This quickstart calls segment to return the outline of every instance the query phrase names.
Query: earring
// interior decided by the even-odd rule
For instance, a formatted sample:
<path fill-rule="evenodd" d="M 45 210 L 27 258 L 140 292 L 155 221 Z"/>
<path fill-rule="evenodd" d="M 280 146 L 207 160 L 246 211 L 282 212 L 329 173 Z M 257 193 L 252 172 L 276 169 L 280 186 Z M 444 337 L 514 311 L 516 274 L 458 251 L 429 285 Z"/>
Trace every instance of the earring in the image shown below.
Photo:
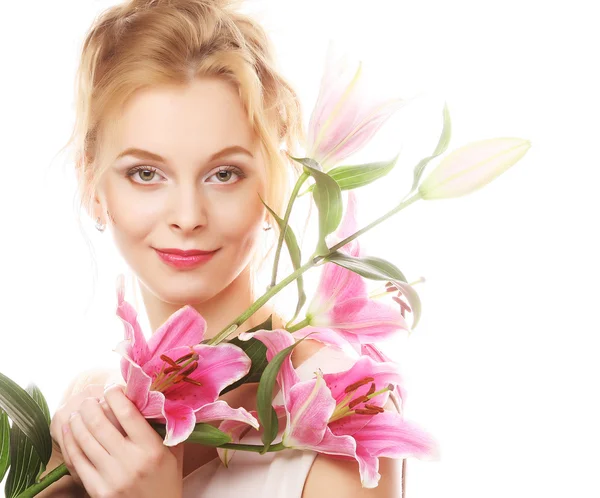
<path fill-rule="evenodd" d="M 100 217 L 98 217 L 96 221 L 96 223 L 95 227 L 98 231 L 102 232 L 105 230 L 106 226 L 106 225 L 102 223 Z"/>

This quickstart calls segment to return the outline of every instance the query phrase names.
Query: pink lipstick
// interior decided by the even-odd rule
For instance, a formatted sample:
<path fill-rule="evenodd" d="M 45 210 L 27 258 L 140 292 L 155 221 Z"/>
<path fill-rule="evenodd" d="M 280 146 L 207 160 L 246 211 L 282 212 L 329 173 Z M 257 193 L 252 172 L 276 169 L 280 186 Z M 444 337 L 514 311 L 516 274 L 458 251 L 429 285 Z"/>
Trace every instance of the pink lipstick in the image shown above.
<path fill-rule="evenodd" d="M 212 251 L 190 250 L 184 250 L 172 248 L 166 249 L 155 249 L 155 250 L 162 261 L 171 266 L 178 269 L 192 269 L 211 259 L 212 257 L 219 249 Z"/>

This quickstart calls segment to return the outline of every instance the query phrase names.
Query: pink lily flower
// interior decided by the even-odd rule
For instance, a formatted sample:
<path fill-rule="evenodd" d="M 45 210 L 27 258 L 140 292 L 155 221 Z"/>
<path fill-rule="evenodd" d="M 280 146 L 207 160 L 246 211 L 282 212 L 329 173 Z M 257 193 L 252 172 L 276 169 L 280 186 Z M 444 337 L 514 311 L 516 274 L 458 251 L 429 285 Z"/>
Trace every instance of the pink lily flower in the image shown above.
<path fill-rule="evenodd" d="M 405 101 L 398 99 L 382 99 L 373 90 L 369 91 L 361 75 L 363 65 L 360 61 L 356 70 L 349 67 L 345 59 L 333 54 L 333 49 L 331 44 L 328 50 L 326 66 L 322 77 L 319 94 L 309 122 L 307 155 L 319 162 L 325 172 L 363 147 L 395 111 L 404 105 Z"/>
<path fill-rule="evenodd" d="M 118 304 L 117 313 L 125 326 L 125 340 L 118 344 L 115 351 L 122 355 L 121 371 L 126 383 L 125 393 L 145 417 L 166 424 L 165 446 L 174 446 L 188 438 L 196 423 L 227 419 L 239 421 L 258 428 L 258 420 L 243 408 L 232 409 L 226 402 L 217 399 L 222 389 L 238 380 L 248 373 L 252 361 L 239 347 L 226 343 L 215 346 L 200 344 L 204 337 L 207 322 L 192 306 L 184 306 L 176 312 L 146 341 L 138 322 L 136 310 L 125 301 L 123 280 L 120 276 L 117 287 Z"/>
<path fill-rule="evenodd" d="M 323 375 L 319 370 L 313 380 L 301 381 L 289 361 L 284 362 L 278 376 L 283 396 L 287 422 L 282 438 L 283 445 L 290 448 L 310 450 L 347 459 L 354 459 L 358 462 L 362 485 L 367 488 L 376 487 L 380 478 L 378 457 L 401 458 L 412 456 L 422 459 L 437 459 L 437 444 L 432 437 L 411 422 L 407 422 L 401 415 L 384 409 L 390 392 L 402 383 L 395 364 L 375 361 L 368 357 L 361 357 L 348 371 Z M 267 345 L 268 358 L 294 343 L 294 336 L 283 330 L 260 331 L 244 335 L 243 339 L 254 337 Z"/>
<path fill-rule="evenodd" d="M 367 287 L 363 277 L 356 273 L 331 262 L 324 264 L 319 283 L 313 298 L 307 309 L 308 326 L 294 333 L 297 339 L 312 334 L 311 338 L 339 347 L 343 343 L 349 343 L 353 345 L 368 344 L 384 340 L 395 334 L 399 330 L 409 330 L 404 314 L 398 309 L 368 296 Z M 335 235 L 337 242 L 358 231 L 356 219 L 356 198 L 354 192 L 349 191 L 345 215 Z M 340 251 L 355 257 L 362 256 L 358 238 L 341 247 Z"/>

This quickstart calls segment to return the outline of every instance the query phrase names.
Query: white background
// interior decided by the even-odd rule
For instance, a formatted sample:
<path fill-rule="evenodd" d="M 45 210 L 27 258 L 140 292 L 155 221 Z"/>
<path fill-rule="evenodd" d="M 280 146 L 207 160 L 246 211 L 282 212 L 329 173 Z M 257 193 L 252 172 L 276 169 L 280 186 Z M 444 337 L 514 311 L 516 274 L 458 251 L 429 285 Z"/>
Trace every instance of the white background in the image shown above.
<path fill-rule="evenodd" d="M 518 164 L 482 190 L 457 200 L 418 202 L 362 238 L 369 253 L 394 261 L 411 281 L 424 276 L 428 281 L 415 287 L 423 302 L 423 319 L 410 338 L 393 342 L 388 353 L 401 360 L 408 393 L 406 415 L 436 436 L 441 446 L 440 462 L 408 461 L 408 498 L 459 496 L 465 498 L 600 497 L 599 470 L 598 347 L 598 236 L 598 120 L 600 79 L 597 74 L 599 38 L 591 1 L 559 2 L 455 0 L 382 1 L 274 0 L 251 3 L 275 41 L 281 69 L 301 95 L 307 119 L 317 93 L 325 48 L 330 38 L 365 65 L 381 84 L 381 91 L 416 100 L 389 123 L 355 162 L 390 158 L 402 148 L 402 158 L 387 180 L 359 192 L 362 225 L 389 210 L 409 189 L 414 164 L 433 150 L 440 132 L 442 103 L 447 101 L 454 125 L 450 149 L 483 138 L 514 136 L 531 140 L 532 148 Z M 115 317 L 114 281 L 122 266 L 111 247 L 109 235 L 95 232 L 92 221 L 76 212 L 73 167 L 56 153 L 68 138 L 73 118 L 73 78 L 80 44 L 94 16 L 115 2 L 84 0 L 6 2 L 0 15 L 0 135 L 2 158 L 0 189 L 1 238 L 0 251 L 1 330 L 0 370 L 24 386 L 32 380 L 44 391 L 52 412 L 71 376 L 89 367 L 118 363 L 113 348 L 123 335 Z"/>

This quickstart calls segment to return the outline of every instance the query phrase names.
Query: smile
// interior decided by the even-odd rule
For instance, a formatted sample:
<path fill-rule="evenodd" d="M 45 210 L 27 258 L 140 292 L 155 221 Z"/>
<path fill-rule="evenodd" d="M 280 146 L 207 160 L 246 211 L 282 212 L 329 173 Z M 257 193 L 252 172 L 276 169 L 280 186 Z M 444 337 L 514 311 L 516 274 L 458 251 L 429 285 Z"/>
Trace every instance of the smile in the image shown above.
<path fill-rule="evenodd" d="M 218 250 L 202 254 L 190 254 L 190 255 L 170 253 L 165 252 L 155 249 L 156 252 L 162 261 L 172 267 L 179 269 L 192 269 L 210 260 Z"/>

